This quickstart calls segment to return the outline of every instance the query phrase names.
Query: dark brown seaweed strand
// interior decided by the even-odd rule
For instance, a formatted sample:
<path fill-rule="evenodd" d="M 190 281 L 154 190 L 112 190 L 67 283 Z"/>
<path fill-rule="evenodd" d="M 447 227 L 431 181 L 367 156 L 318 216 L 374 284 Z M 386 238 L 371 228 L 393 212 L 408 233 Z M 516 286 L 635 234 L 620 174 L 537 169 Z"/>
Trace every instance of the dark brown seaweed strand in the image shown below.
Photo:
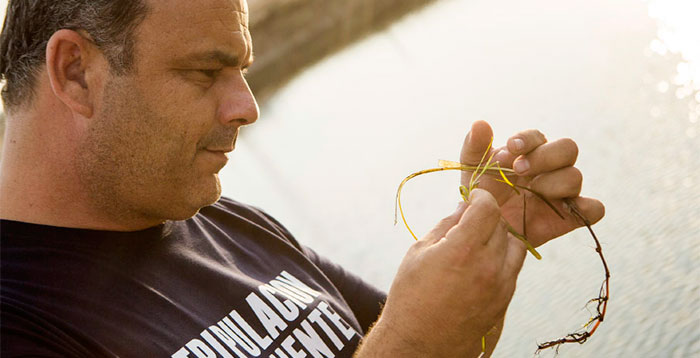
<path fill-rule="evenodd" d="M 541 194 L 527 187 L 516 184 L 513 185 L 516 186 L 516 187 L 530 192 L 535 195 L 539 198 L 547 205 L 562 219 L 564 219 L 564 217 L 554 205 Z"/>
<path fill-rule="evenodd" d="M 527 234 L 526 229 L 526 208 L 527 198 L 525 193 L 523 193 L 523 218 L 522 222 L 523 230 L 523 237 L 526 237 Z"/>
<path fill-rule="evenodd" d="M 609 299 L 609 284 L 610 272 L 606 261 L 602 252 L 602 248 L 598 239 L 591 227 L 590 223 L 581 212 L 575 203 L 570 199 L 565 199 L 565 202 L 569 207 L 573 215 L 586 226 L 594 240 L 596 245 L 596 250 L 602 262 L 605 272 L 605 278 L 600 288 L 598 297 L 590 300 L 588 303 L 597 302 L 596 309 L 596 316 L 592 318 L 584 327 L 583 331 L 575 332 L 559 339 L 539 344 L 536 354 L 545 349 L 555 347 L 557 354 L 561 345 L 567 343 L 576 343 L 583 344 L 588 338 L 592 336 L 599 326 L 604 320 L 607 307 L 607 303 Z M 590 324 L 594 324 L 590 330 L 585 330 L 592 325 Z"/>

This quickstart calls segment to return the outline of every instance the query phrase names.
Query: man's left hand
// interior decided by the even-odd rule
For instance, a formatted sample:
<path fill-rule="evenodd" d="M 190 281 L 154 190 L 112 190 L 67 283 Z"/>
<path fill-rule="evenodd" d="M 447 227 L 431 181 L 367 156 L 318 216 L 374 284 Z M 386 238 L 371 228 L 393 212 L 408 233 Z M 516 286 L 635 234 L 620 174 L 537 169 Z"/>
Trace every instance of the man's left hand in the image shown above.
<path fill-rule="evenodd" d="M 530 188 L 546 197 L 565 218 L 559 217 L 544 201 L 525 190 L 520 190 L 520 196 L 509 185 L 494 180 L 501 179 L 499 175 L 485 174 L 480 178 L 478 187 L 489 191 L 497 199 L 504 217 L 517 232 L 525 234 L 531 244 L 536 247 L 583 225 L 570 212 L 563 199 L 571 198 L 581 212 L 592 224 L 600 220 L 604 215 L 604 206 L 599 200 L 579 196 L 582 185 L 582 174 L 574 165 L 578 155 L 578 147 L 572 139 L 560 139 L 549 142 L 540 131 L 532 129 L 520 132 L 509 138 L 505 147 L 491 148 L 484 160 L 494 154 L 493 161 L 498 161 L 501 168 L 511 168 L 515 170 L 515 175 L 510 175 L 509 179 L 512 183 Z M 483 121 L 476 121 L 465 139 L 461 152 L 460 160 L 463 164 L 476 165 L 480 162 L 493 138 L 493 132 L 489 124 Z M 468 186 L 473 172 L 462 172 L 462 185 Z M 526 232 L 523 232 L 523 194 L 526 198 Z"/>

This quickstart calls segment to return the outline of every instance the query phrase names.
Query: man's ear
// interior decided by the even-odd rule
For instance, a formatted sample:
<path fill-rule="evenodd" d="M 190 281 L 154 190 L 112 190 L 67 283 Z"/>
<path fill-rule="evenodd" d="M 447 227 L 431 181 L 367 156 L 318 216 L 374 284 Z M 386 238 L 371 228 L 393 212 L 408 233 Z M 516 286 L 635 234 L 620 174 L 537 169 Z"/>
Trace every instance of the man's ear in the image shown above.
<path fill-rule="evenodd" d="M 92 117 L 94 110 L 94 101 L 97 89 L 88 85 L 88 72 L 98 71 L 101 64 L 98 59 L 101 53 L 93 43 L 74 30 L 63 29 L 54 33 L 49 40 L 46 49 L 46 65 L 50 83 L 53 92 L 68 108 L 86 118 Z"/>

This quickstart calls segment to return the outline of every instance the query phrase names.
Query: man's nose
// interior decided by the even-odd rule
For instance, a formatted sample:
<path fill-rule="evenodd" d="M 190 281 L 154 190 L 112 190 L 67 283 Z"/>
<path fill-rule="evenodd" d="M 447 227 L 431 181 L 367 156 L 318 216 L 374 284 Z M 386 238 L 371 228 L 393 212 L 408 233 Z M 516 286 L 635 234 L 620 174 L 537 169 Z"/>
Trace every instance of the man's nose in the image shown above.
<path fill-rule="evenodd" d="M 235 70 L 228 74 L 225 79 L 225 84 L 221 89 L 221 94 L 217 117 L 220 122 L 224 125 L 236 125 L 240 126 L 254 123 L 258 119 L 259 113 L 259 109 L 256 100 L 241 71 Z"/>

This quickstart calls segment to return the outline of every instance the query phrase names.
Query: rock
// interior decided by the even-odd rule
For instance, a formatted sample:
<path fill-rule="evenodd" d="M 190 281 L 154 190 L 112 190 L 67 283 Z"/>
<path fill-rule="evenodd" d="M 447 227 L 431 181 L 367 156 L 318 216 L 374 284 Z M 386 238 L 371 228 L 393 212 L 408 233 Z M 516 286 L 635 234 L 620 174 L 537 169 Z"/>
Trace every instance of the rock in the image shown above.
<path fill-rule="evenodd" d="M 249 0 L 250 24 L 254 47 L 255 63 L 249 70 L 248 79 L 251 87 L 259 100 L 263 101 L 302 69 L 371 32 L 381 28 L 411 11 L 434 0 Z"/>

